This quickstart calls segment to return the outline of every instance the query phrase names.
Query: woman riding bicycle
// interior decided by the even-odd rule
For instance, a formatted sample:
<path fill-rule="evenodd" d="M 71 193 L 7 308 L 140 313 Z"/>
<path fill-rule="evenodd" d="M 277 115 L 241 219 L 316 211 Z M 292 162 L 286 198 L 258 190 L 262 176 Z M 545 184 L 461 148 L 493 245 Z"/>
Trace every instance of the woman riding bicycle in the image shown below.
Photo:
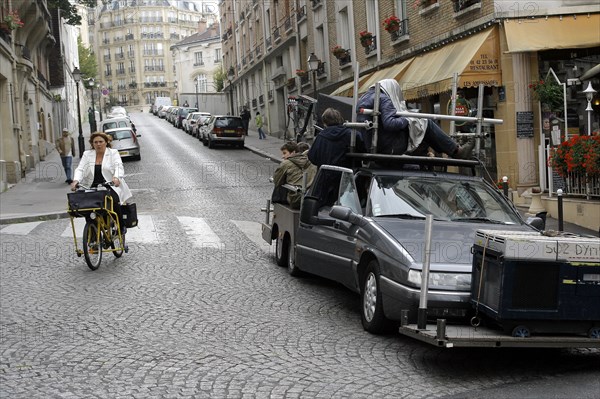
<path fill-rule="evenodd" d="M 120 204 L 128 200 L 132 195 L 126 183 L 123 179 L 124 173 L 123 163 L 118 151 L 111 148 L 111 139 L 107 134 L 100 132 L 95 132 L 90 137 L 90 143 L 93 149 L 85 151 L 74 173 L 74 177 L 70 188 L 74 192 L 81 181 L 83 185 L 94 187 L 106 182 L 111 182 L 114 184 L 110 188 L 110 194 L 113 199 L 113 210 L 117 213 L 123 234 L 126 232 Z"/>

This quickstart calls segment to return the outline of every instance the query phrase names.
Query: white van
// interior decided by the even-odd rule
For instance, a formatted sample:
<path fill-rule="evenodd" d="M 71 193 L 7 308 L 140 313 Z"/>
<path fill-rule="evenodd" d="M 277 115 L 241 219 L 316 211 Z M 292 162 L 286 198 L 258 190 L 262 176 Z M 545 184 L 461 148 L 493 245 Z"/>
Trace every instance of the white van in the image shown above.
<path fill-rule="evenodd" d="M 131 127 L 135 129 L 129 117 L 119 117 L 115 118 L 111 118 L 100 121 L 98 127 L 98 131 L 105 132 L 110 129 L 122 128 Z"/>
<path fill-rule="evenodd" d="M 172 102 L 170 97 L 156 97 L 156 98 L 152 106 L 151 111 L 156 116 L 158 112 L 158 108 L 162 105 L 163 106 L 171 106 Z"/>

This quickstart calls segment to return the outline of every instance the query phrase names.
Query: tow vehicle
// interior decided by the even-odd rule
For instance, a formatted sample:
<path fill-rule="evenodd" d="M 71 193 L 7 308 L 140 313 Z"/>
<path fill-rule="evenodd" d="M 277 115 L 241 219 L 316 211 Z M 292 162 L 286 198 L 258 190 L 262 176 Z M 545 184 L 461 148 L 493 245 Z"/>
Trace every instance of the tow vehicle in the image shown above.
<path fill-rule="evenodd" d="M 376 154 L 348 154 L 356 160 L 356 167 L 352 169 L 328 165 L 321 166 L 312 186 L 304 195 L 300 210 L 294 210 L 285 205 L 267 203 L 262 231 L 263 240 L 276 245 L 275 257 L 278 265 L 285 266 L 293 277 L 308 273 L 339 282 L 361 296 L 361 319 L 364 329 L 373 333 L 388 331 L 399 323 L 401 333 L 438 346 L 483 346 L 600 347 L 599 333 L 600 319 L 595 314 L 585 321 L 589 336 L 566 337 L 562 334 L 549 336 L 542 329 L 543 337 L 531 336 L 522 329 L 506 332 L 497 327 L 510 320 L 476 318 L 471 326 L 468 318 L 479 315 L 481 302 L 473 303 L 473 250 L 478 231 L 494 232 L 498 235 L 537 235 L 545 228 L 541 218 L 524 221 L 514 206 L 498 189 L 476 173 L 482 166 L 480 161 Z M 585 288 L 589 290 L 586 306 L 600 298 L 600 262 L 588 274 Z M 327 204 L 323 192 L 335 187 L 333 201 Z M 592 240 L 591 251 L 600 251 L 600 240 Z M 292 190 L 304 190 L 300 187 L 286 186 Z M 523 319 L 519 325 L 527 325 L 528 319 Z M 489 281 L 482 281 L 482 285 L 488 287 Z M 554 322 L 561 323 L 560 316 Z"/>

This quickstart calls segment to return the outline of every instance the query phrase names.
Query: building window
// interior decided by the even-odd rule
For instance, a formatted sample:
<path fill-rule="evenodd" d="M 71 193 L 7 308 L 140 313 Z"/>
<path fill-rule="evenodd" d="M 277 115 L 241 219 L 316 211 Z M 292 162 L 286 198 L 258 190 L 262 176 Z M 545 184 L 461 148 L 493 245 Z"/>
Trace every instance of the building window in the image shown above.
<path fill-rule="evenodd" d="M 221 63 L 222 59 L 222 55 L 221 50 L 220 48 L 216 48 L 214 52 L 214 63 Z"/>
<path fill-rule="evenodd" d="M 203 56 L 202 52 L 195 52 L 194 55 L 194 66 L 199 66 L 204 64 L 203 60 Z"/>

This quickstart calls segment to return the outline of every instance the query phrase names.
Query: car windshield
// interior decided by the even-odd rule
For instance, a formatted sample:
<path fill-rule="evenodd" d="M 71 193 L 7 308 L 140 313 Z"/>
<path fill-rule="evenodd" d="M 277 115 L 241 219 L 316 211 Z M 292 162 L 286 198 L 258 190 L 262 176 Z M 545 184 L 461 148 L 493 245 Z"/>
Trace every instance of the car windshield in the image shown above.
<path fill-rule="evenodd" d="M 121 131 L 117 131 L 108 133 L 112 136 L 113 140 L 120 140 L 127 139 L 131 139 L 131 132 L 128 130 L 125 130 Z"/>
<path fill-rule="evenodd" d="M 241 128 L 242 126 L 242 122 L 240 118 L 229 117 L 225 117 L 223 118 L 218 118 L 215 122 L 215 127 Z"/>
<path fill-rule="evenodd" d="M 369 198 L 372 216 L 383 216 L 413 218 L 422 218 L 429 213 L 437 220 L 445 220 L 463 222 L 474 222 L 512 224 L 518 224 L 522 223 L 519 216 L 497 190 L 481 181 L 453 179 L 438 177 L 379 176 L 372 182 Z"/>

